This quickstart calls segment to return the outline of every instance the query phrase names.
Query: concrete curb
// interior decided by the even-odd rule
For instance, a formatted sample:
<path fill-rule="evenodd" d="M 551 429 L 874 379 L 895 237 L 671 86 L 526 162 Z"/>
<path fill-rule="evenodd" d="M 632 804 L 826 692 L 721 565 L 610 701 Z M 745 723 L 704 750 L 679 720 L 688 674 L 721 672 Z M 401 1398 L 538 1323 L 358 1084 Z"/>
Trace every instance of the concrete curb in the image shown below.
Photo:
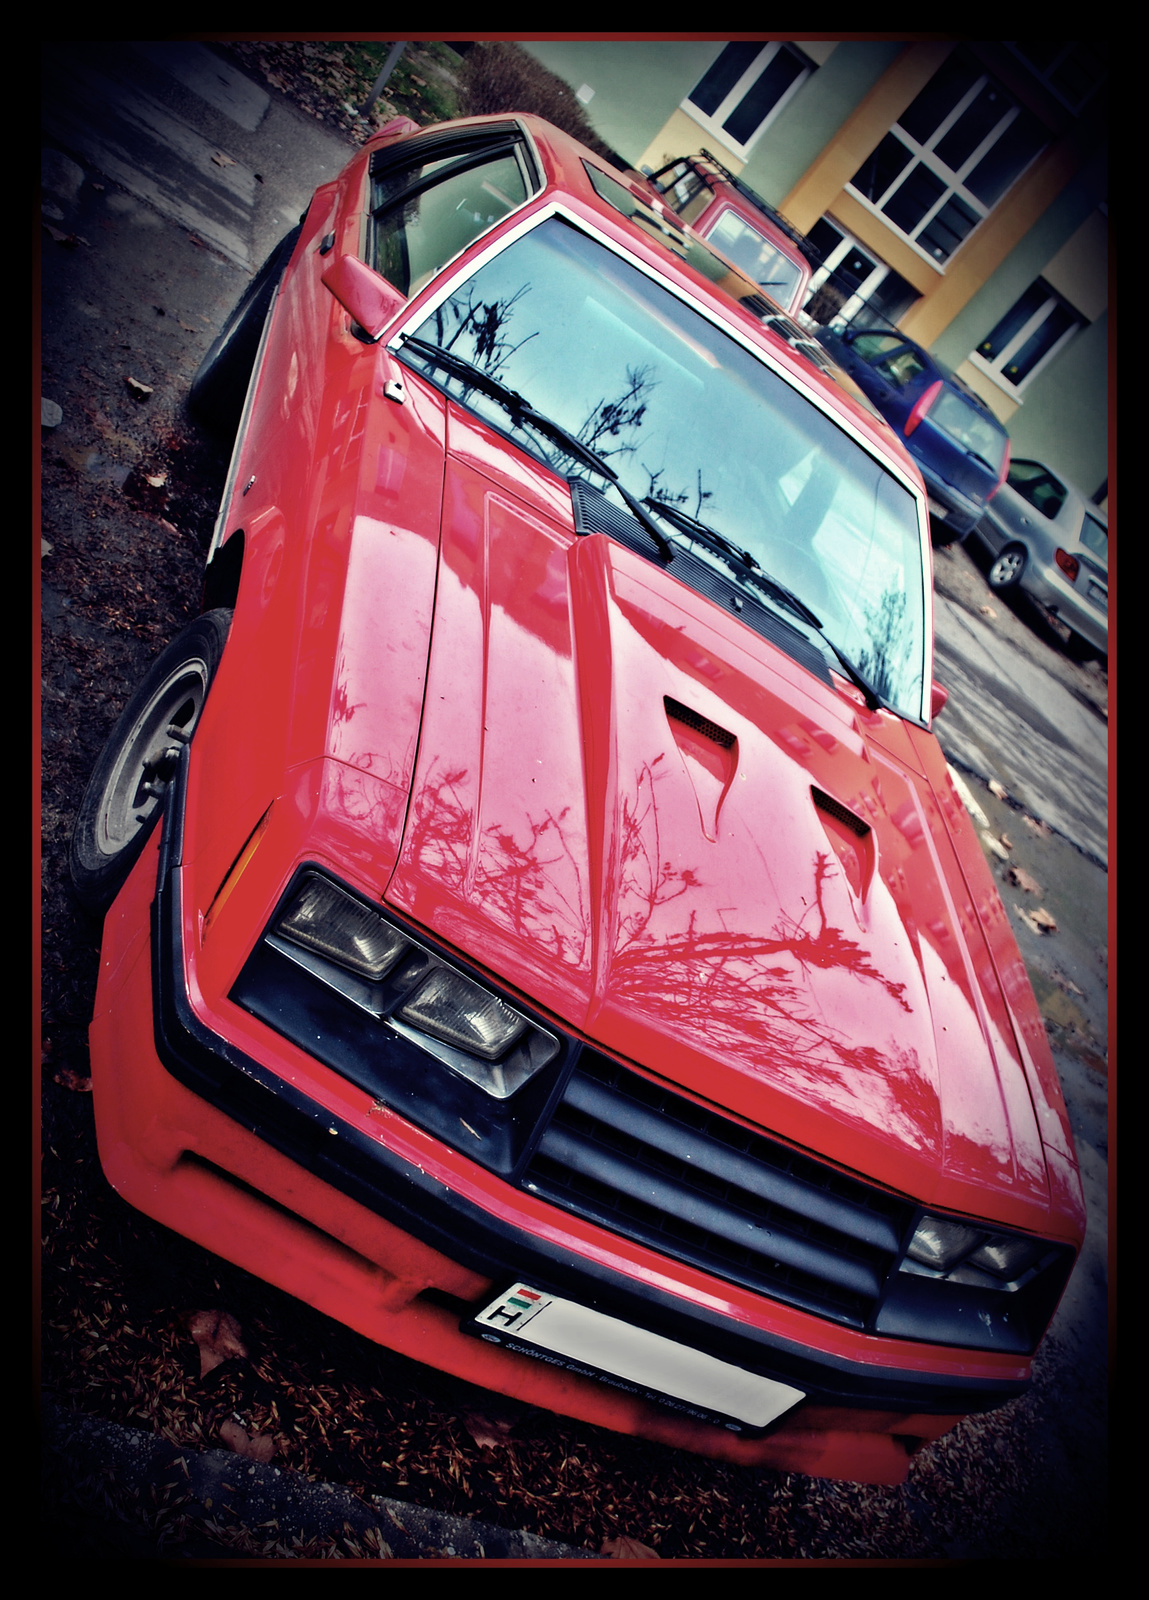
<path fill-rule="evenodd" d="M 44 1551 L 52 1559 L 259 1560 L 334 1555 L 386 1560 L 577 1561 L 602 1559 L 595 1552 L 381 1497 L 365 1500 L 336 1485 L 313 1482 L 289 1469 L 260 1464 L 222 1449 L 183 1450 L 166 1439 L 61 1408 L 45 1397 L 41 1418 Z"/>

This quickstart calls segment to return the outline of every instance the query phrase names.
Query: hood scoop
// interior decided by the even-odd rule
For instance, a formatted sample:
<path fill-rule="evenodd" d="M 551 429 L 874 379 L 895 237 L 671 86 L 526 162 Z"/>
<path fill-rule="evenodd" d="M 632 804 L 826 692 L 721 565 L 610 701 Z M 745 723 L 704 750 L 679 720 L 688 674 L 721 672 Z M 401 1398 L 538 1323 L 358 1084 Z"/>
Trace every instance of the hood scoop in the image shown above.
<path fill-rule="evenodd" d="M 664 697 L 664 706 L 670 729 L 695 792 L 703 834 L 711 842 L 717 841 L 718 815 L 738 767 L 738 747 L 735 735 L 701 714 L 669 697 Z"/>
<path fill-rule="evenodd" d="M 864 899 L 872 880 L 876 856 L 872 830 L 866 822 L 847 807 L 820 789 L 812 786 L 811 795 L 824 830 L 852 890 L 859 899 Z"/>

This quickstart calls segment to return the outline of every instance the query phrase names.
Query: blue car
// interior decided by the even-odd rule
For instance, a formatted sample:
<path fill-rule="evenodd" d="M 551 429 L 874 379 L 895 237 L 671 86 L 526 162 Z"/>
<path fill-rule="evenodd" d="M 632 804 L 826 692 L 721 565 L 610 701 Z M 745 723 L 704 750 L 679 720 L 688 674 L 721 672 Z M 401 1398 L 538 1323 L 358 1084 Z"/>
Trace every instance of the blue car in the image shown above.
<path fill-rule="evenodd" d="M 1006 479 L 1009 463 L 1009 437 L 1003 425 L 974 391 L 920 347 L 897 333 L 868 329 L 838 333 L 826 328 L 818 337 L 900 435 L 921 469 L 927 488 L 935 543 L 944 544 L 965 538 L 983 516 L 987 503 Z"/>

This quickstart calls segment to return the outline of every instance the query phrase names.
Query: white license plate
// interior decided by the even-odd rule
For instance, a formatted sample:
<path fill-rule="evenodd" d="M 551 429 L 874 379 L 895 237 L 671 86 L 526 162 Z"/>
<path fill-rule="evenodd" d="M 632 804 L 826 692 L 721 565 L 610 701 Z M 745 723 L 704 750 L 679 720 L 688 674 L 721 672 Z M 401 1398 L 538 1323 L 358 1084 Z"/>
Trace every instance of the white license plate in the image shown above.
<path fill-rule="evenodd" d="M 1107 590 L 1090 581 L 1088 591 L 1090 598 L 1104 609 L 1107 610 Z"/>
<path fill-rule="evenodd" d="M 764 1428 L 806 1397 L 803 1391 L 747 1371 L 675 1341 L 518 1282 L 463 1326 L 486 1340 L 600 1381 L 705 1421 L 717 1422 L 735 1432 Z"/>

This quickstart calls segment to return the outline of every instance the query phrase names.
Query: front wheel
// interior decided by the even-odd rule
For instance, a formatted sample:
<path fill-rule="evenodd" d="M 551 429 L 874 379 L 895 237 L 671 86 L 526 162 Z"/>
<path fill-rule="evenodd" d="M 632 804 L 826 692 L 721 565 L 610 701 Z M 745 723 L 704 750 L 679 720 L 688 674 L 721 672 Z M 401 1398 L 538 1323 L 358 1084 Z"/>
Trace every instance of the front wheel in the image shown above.
<path fill-rule="evenodd" d="M 93 770 L 79 810 L 71 844 L 70 869 L 77 896 L 90 911 L 103 914 L 119 893 L 158 819 L 166 790 L 175 773 L 182 747 L 190 741 L 226 642 L 232 612 L 220 609 L 206 613 L 194 621 L 161 653 L 121 714 Z"/>
<path fill-rule="evenodd" d="M 995 559 L 988 572 L 988 581 L 991 587 L 1000 592 L 1014 588 L 1020 581 L 1026 567 L 1027 553 L 1023 547 L 1015 544 L 1006 547 Z"/>

